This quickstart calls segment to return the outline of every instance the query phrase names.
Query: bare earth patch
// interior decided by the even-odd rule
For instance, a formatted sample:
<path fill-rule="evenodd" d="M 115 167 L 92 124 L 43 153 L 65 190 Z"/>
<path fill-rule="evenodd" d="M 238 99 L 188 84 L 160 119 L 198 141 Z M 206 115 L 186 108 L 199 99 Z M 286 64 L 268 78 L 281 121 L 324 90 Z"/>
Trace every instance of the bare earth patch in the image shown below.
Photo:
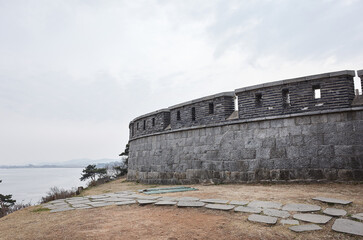
<path fill-rule="evenodd" d="M 322 225 L 323 230 L 307 233 L 295 233 L 279 223 L 275 226 L 267 226 L 248 222 L 247 218 L 249 214 L 211 210 L 204 208 L 178 208 L 174 206 L 168 207 L 154 206 L 150 205 L 146 206 L 132 205 L 128 206 L 112 206 L 92 209 L 76 210 L 54 213 L 47 211 L 33 211 L 40 206 L 31 207 L 21 210 L 0 219 L 0 239 L 165 239 L 169 240 L 182 239 L 359 239 L 350 235 L 338 233 L 331 230 L 332 220 L 326 225 Z M 190 186 L 200 189 L 197 191 L 164 194 L 160 196 L 192 196 L 200 198 L 216 198 L 232 200 L 267 200 L 280 202 L 284 204 L 289 203 L 310 203 L 319 205 L 324 209 L 332 206 L 312 200 L 313 197 L 320 196 L 352 200 L 353 204 L 344 207 L 337 205 L 333 207 L 344 208 L 349 214 L 363 212 L 363 188 L 361 184 L 356 185 L 350 184 L 305 184 L 267 185 L 237 185 L 229 184 L 227 185 L 213 185 L 209 186 L 195 185 Z M 117 180 L 85 191 L 83 195 L 91 195 L 128 190 L 137 190 L 156 186 L 151 186 Z"/>

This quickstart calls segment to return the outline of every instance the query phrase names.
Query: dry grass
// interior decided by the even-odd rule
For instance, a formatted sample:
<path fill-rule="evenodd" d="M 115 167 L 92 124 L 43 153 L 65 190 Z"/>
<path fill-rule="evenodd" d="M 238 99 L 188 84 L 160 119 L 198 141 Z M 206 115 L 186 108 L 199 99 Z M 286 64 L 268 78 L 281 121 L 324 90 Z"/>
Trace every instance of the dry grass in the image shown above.
<path fill-rule="evenodd" d="M 115 206 L 55 213 L 40 211 L 34 211 L 38 207 L 31 207 L 18 211 L 0 219 L 0 239 L 166 239 L 170 240 L 175 239 L 359 239 L 356 237 L 330 231 L 333 221 L 329 222 L 321 231 L 299 234 L 292 232 L 285 226 L 278 225 L 271 227 L 247 222 L 247 214 L 216 211 L 203 208 L 198 209 L 169 207 L 146 206 L 142 207 L 133 204 L 132 206 Z M 293 184 L 289 185 L 214 185 L 210 186 L 194 185 L 199 191 L 165 194 L 162 196 L 196 196 L 202 198 L 220 198 L 242 200 L 271 200 L 286 203 L 290 202 L 313 203 L 326 207 L 328 206 L 310 199 L 315 196 L 326 196 L 353 200 L 353 205 L 344 208 L 350 213 L 363 212 L 363 190 L 362 185 L 341 184 Z M 82 194 L 90 195 L 127 190 L 136 190 L 151 187 L 145 185 L 118 180 L 87 190 Z"/>

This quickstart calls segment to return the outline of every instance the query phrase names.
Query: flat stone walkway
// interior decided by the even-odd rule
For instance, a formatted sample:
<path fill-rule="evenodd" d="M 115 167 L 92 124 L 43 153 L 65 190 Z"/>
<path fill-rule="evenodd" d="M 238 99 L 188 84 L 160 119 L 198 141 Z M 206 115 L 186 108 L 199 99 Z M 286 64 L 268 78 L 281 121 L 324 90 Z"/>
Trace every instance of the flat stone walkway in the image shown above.
<path fill-rule="evenodd" d="M 297 232 L 313 231 L 320 230 L 327 223 L 333 219 L 333 231 L 362 236 L 363 223 L 361 223 L 363 217 L 363 213 L 354 213 L 346 215 L 346 210 L 342 209 L 346 204 L 350 204 L 350 201 L 330 198 L 312 198 L 321 202 L 327 206 L 323 209 L 317 205 L 294 203 L 283 204 L 278 202 L 266 201 L 255 201 L 219 199 L 201 199 L 194 197 L 169 197 L 145 195 L 130 191 L 122 191 L 113 193 L 81 197 L 77 197 L 55 200 L 41 205 L 42 207 L 50 209 L 50 212 L 54 213 L 75 210 L 89 209 L 114 205 L 120 206 L 136 204 L 141 206 L 146 205 L 152 205 L 160 207 L 166 206 L 184 208 L 188 207 L 199 208 L 206 208 L 212 211 L 218 210 L 234 212 L 237 214 L 249 214 L 248 221 L 259 224 L 276 225 L 279 219 L 279 224 L 288 227 L 292 231 Z M 328 204 L 334 203 L 343 206 L 338 209 L 334 208 L 329 208 Z M 317 211 L 322 211 L 322 214 L 312 213 Z M 301 223 L 293 219 L 301 220 Z M 349 217 L 341 218 L 344 216 L 351 216 Z"/>

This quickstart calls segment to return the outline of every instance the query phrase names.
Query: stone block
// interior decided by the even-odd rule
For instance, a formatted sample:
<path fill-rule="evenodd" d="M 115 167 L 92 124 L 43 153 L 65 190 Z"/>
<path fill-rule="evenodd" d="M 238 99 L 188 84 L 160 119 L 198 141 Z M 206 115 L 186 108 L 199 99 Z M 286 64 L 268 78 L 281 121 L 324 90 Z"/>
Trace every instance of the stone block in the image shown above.
<path fill-rule="evenodd" d="M 295 232 L 302 232 L 313 231 L 319 230 L 323 229 L 319 226 L 315 224 L 307 224 L 305 225 L 293 226 L 289 227 L 289 229 Z"/>
<path fill-rule="evenodd" d="M 304 213 L 302 214 L 295 214 L 294 213 L 293 218 L 303 221 L 308 222 L 320 224 L 325 224 L 329 221 L 330 221 L 332 217 L 326 216 L 325 215 L 313 214 Z"/>
<path fill-rule="evenodd" d="M 336 219 L 332 227 L 332 230 L 339 232 L 351 234 L 361 236 L 363 236 L 363 223 L 358 222 L 346 219 Z"/>
<path fill-rule="evenodd" d="M 276 217 L 266 216 L 255 214 L 253 214 L 248 217 L 248 219 L 249 221 L 254 222 L 267 224 L 271 225 L 276 224 L 277 220 L 277 218 Z"/>

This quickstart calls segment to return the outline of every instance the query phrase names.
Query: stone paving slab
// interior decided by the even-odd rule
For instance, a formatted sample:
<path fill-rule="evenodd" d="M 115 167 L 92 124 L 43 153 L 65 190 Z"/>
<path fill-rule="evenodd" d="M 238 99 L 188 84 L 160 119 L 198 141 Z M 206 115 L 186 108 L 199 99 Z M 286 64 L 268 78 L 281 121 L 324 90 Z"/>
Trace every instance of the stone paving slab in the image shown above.
<path fill-rule="evenodd" d="M 260 223 L 269 224 L 271 225 L 276 224 L 277 220 L 277 218 L 276 217 L 266 216 L 255 214 L 251 214 L 253 215 L 249 215 L 248 218 L 249 221 L 254 222 Z"/>
<path fill-rule="evenodd" d="M 294 214 L 293 217 L 295 219 L 307 222 L 315 223 L 320 224 L 325 224 L 329 221 L 330 221 L 332 217 L 324 215 L 315 214 L 311 214 L 306 213 L 302 214 Z"/>
<path fill-rule="evenodd" d="M 287 219 L 284 219 L 280 220 L 280 223 L 283 225 L 299 225 L 299 221 L 297 220 Z"/>
<path fill-rule="evenodd" d="M 107 206 L 114 205 L 114 202 L 95 202 L 88 204 L 93 207 L 102 207 Z"/>
<path fill-rule="evenodd" d="M 264 208 L 268 208 L 281 209 L 282 204 L 278 202 L 264 201 L 253 201 L 249 203 L 248 206 L 251 207 Z"/>
<path fill-rule="evenodd" d="M 179 201 L 177 204 L 178 207 L 202 207 L 206 204 L 204 202 L 196 201 Z"/>
<path fill-rule="evenodd" d="M 286 211 L 284 211 L 273 209 L 263 209 L 263 214 L 273 217 L 288 218 L 290 215 L 290 213 Z"/>
<path fill-rule="evenodd" d="M 82 201 L 66 201 L 70 204 L 82 204 L 88 203 L 92 202 L 88 200 L 84 200 Z"/>
<path fill-rule="evenodd" d="M 109 198 L 109 196 L 99 195 L 92 195 L 94 196 L 89 196 L 90 199 L 100 199 Z"/>
<path fill-rule="evenodd" d="M 247 207 L 243 206 L 239 206 L 235 208 L 234 211 L 237 212 L 252 213 L 259 213 L 263 210 L 261 208 L 251 207 L 245 206 Z"/>
<path fill-rule="evenodd" d="M 306 204 L 292 203 L 291 204 L 287 204 L 282 207 L 282 210 L 286 211 L 301 212 L 307 212 L 320 211 L 321 209 L 321 207 L 317 205 Z"/>
<path fill-rule="evenodd" d="M 128 201 L 122 201 L 114 203 L 118 206 L 127 205 L 135 204 L 137 202 L 134 200 L 130 200 Z"/>
<path fill-rule="evenodd" d="M 322 212 L 325 214 L 332 216 L 338 217 L 342 216 L 344 216 L 348 213 L 346 211 L 342 209 L 331 208 L 327 208 Z"/>
<path fill-rule="evenodd" d="M 201 199 L 200 201 L 207 203 L 222 204 L 226 204 L 230 201 L 229 200 L 219 199 Z"/>
<path fill-rule="evenodd" d="M 352 203 L 352 201 L 338 199 L 332 198 L 320 197 L 316 197 L 312 199 L 315 200 L 327 203 L 339 204 L 346 205 Z"/>
<path fill-rule="evenodd" d="M 145 196 L 141 195 L 140 197 L 140 195 L 135 197 L 138 199 L 147 200 L 156 200 L 160 198 L 160 196 Z"/>
<path fill-rule="evenodd" d="M 303 225 L 293 226 L 289 227 L 289 229 L 295 232 L 299 232 L 314 231 L 323 229 L 319 226 L 315 224 L 305 224 L 307 225 Z"/>
<path fill-rule="evenodd" d="M 178 200 L 182 198 L 170 197 L 162 197 L 157 200 L 159 201 L 179 201 L 181 200 Z"/>
<path fill-rule="evenodd" d="M 246 205 L 250 202 L 248 201 L 244 201 L 232 200 L 232 202 L 231 200 L 229 204 L 236 205 L 240 205 L 241 206 Z"/>
<path fill-rule="evenodd" d="M 228 211 L 234 208 L 235 207 L 234 205 L 220 204 L 208 204 L 204 206 L 209 209 L 221 210 Z"/>
<path fill-rule="evenodd" d="M 175 200 L 184 202 L 187 201 L 198 201 L 201 199 L 194 197 L 179 197 L 181 198 L 176 198 Z"/>
<path fill-rule="evenodd" d="M 89 207 L 89 205 L 83 204 L 72 204 L 72 207 L 75 208 L 80 208 Z"/>
<path fill-rule="evenodd" d="M 363 236 L 363 223 L 347 219 L 336 219 L 332 227 L 332 228 L 334 231 L 346 233 L 356 235 Z"/>
<path fill-rule="evenodd" d="M 59 208 L 55 209 L 53 209 L 49 212 L 55 213 L 53 212 L 60 212 L 74 210 L 74 208 Z"/>
<path fill-rule="evenodd" d="M 363 221 L 363 213 L 358 213 L 353 215 L 352 214 L 352 218 Z"/>
<path fill-rule="evenodd" d="M 156 200 L 144 200 L 140 199 L 142 200 L 138 200 L 136 201 L 140 204 L 138 205 L 146 205 L 156 203 Z"/>
<path fill-rule="evenodd" d="M 178 203 L 174 201 L 159 201 L 155 203 L 155 205 L 160 206 L 170 206 L 175 205 Z"/>

